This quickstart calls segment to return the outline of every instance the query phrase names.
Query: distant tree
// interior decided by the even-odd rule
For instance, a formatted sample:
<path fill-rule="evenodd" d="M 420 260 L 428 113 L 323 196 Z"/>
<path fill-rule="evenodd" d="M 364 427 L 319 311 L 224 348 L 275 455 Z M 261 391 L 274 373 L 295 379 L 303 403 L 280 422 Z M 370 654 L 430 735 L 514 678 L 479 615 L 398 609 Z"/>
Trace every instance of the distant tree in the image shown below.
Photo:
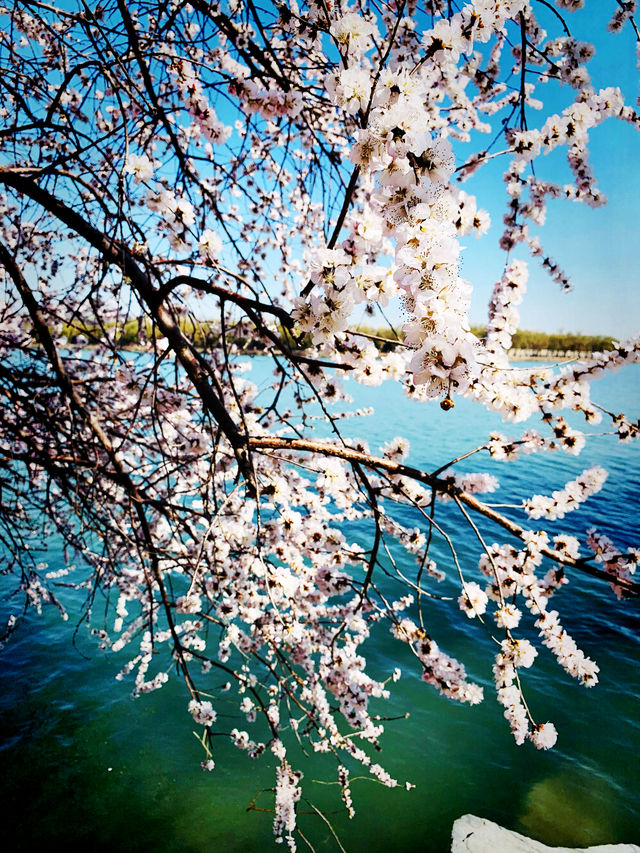
<path fill-rule="evenodd" d="M 423 679 L 446 697 L 475 705 L 484 693 L 429 634 L 429 588 L 452 566 L 461 581 L 451 620 L 484 617 L 498 638 L 494 670 L 498 697 L 516 741 L 547 749 L 557 740 L 553 724 L 534 720 L 522 696 L 518 671 L 533 664 L 537 648 L 520 634 L 519 622 L 531 621 L 562 667 L 587 687 L 596 683 L 598 667 L 577 648 L 547 603 L 560 586 L 584 573 L 603 578 L 619 596 L 636 593 L 637 553 L 592 532 L 585 557 L 576 538 L 539 532 L 540 523 L 562 517 L 601 488 L 607 472 L 593 466 L 551 496 L 532 496 L 504 515 L 477 496 L 498 485 L 492 474 L 457 474 L 455 468 L 422 471 L 408 463 L 409 442 L 397 436 L 377 454 L 343 437 L 333 403 L 344 399 L 340 376 L 373 386 L 385 380 L 402 383 L 411 399 L 439 402 L 445 412 L 463 395 L 517 423 L 538 414 L 542 428 L 514 438 L 479 436 L 476 452 L 498 459 L 554 449 L 579 454 L 587 437 L 563 417 L 568 408 L 629 440 L 638 426 L 590 402 L 591 379 L 638 359 L 638 343 L 617 344 L 570 368 L 509 369 L 508 357 L 528 274 L 516 251 L 529 251 L 564 289 L 569 279 L 529 232 L 555 197 L 596 207 L 604 202 L 588 162 L 589 132 L 607 120 L 639 124 L 618 88 L 593 89 L 586 66 L 594 49 L 573 36 L 566 13 L 583 6 L 582 0 L 511 0 L 278 3 L 128 0 L 56 5 L 19 0 L 0 9 L 2 235 L 0 517 L 4 573 L 16 575 L 7 634 L 15 630 L 25 609 L 55 603 L 60 571 L 51 575 L 37 553 L 44 533 L 58 536 L 89 567 L 87 613 L 105 648 L 128 649 L 135 694 L 158 689 L 175 670 L 187 685 L 189 710 L 204 732 L 205 768 L 215 766 L 214 733 L 225 733 L 253 758 L 269 749 L 277 758 L 274 834 L 294 849 L 301 776 L 288 757 L 286 727 L 317 751 L 333 753 L 345 807 L 352 812 L 348 767 L 359 764 L 387 786 L 397 782 L 374 758 L 384 725 L 369 712 L 372 697 L 387 697 L 388 686 L 368 674 L 362 652 L 374 623 L 382 623 L 415 654 Z M 455 184 L 502 157 L 508 200 L 501 246 L 510 257 L 492 293 L 484 339 L 473 334 L 467 318 L 471 287 L 459 274 L 460 239 L 487 231 L 489 216 Z M 483 543 L 477 583 L 440 522 L 439 500 L 456 504 L 461 525 Z M 401 299 L 407 318 L 385 345 L 353 323 L 356 304 L 379 310 Z M 273 360 L 274 381 L 267 395 L 244 376 L 237 354 L 261 349 Z M 238 692 L 240 728 L 216 719 L 216 690 L 222 679 Z M 565 149 L 573 182 L 559 185 L 545 178 L 544 153 Z M 385 561 L 388 545 L 416 558 L 410 578 Z M 319 406 L 333 436 L 322 442 L 309 431 L 309 410 Z M 351 519 L 370 524 L 365 547 L 350 544 L 342 530 Z M 610 29 L 635 28 L 632 3 L 618 2 Z M 451 566 L 435 566 L 429 546 L 439 536 L 451 545 Z M 418 508 L 421 526 L 408 529 L 393 513 L 397 504 Z M 99 591 L 111 602 L 106 625 L 90 610 Z M 560 111 L 531 112 L 548 93 L 566 104 Z M 480 139 L 488 141 L 476 154 L 461 156 L 459 143 Z M 485 546 L 484 529 L 502 530 L 504 545 Z M 120 344 L 146 341 L 145 353 L 127 353 Z M 395 596 L 379 580 L 386 571 L 396 583 Z"/>

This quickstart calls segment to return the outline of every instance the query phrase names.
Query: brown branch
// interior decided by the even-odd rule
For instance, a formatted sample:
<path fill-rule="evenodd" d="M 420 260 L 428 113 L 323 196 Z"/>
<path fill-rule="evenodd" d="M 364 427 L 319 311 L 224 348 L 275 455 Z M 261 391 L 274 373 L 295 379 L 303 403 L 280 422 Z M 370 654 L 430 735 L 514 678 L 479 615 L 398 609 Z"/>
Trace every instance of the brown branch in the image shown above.
<path fill-rule="evenodd" d="M 159 329 L 169 342 L 178 359 L 200 396 L 205 407 L 220 426 L 234 449 L 238 450 L 246 443 L 239 430 L 207 379 L 207 366 L 184 335 L 174 317 L 159 299 L 159 293 L 154 286 L 149 273 L 140 266 L 135 256 L 122 241 L 109 237 L 90 224 L 86 219 L 28 177 L 10 168 L 0 168 L 0 183 L 11 187 L 37 203 L 103 254 L 106 260 L 118 267 L 130 281 L 133 288 L 150 310 Z"/>
<path fill-rule="evenodd" d="M 0 243 L 0 262 L 5 268 L 13 281 L 30 316 L 40 341 L 54 370 L 58 384 L 76 410 L 88 424 L 109 458 L 121 485 L 131 486 L 131 496 L 134 501 L 141 501 L 137 488 L 131 482 L 128 474 L 123 467 L 110 438 L 104 430 L 97 418 L 85 405 L 63 365 L 48 327 L 47 321 L 13 257 L 4 244 Z"/>
<path fill-rule="evenodd" d="M 45 319 L 21 271 L 4 244 L 0 243 L 0 261 L 11 277 L 29 313 L 43 347 L 55 372 L 58 384 L 78 413 L 89 426 L 107 454 L 118 476 L 118 480 L 127 493 L 141 529 L 146 545 L 146 552 L 151 564 L 152 572 L 160 594 L 163 606 L 176 651 L 179 657 L 185 678 L 190 685 L 191 681 L 170 610 L 169 599 L 163 579 L 149 524 L 143 505 L 143 499 L 138 488 L 124 467 L 109 437 L 94 414 L 89 410 L 75 388 L 62 363 Z M 147 577 L 150 601 L 150 618 L 153 619 L 153 607 L 154 603 L 151 580 Z"/>
<path fill-rule="evenodd" d="M 430 486 L 437 492 L 455 497 L 470 508 L 487 518 L 521 540 L 527 531 L 519 525 L 480 501 L 472 495 L 458 488 L 451 479 L 444 480 L 419 469 L 359 451 L 348 447 L 316 441 L 278 437 L 260 437 L 252 436 L 247 440 L 251 449 L 276 449 L 316 453 L 335 457 L 376 470 L 399 476 L 405 476 Z M 627 592 L 636 595 L 640 595 L 640 583 L 617 577 L 605 571 L 590 565 L 583 560 L 567 557 L 550 548 L 542 547 L 541 553 L 558 563 L 574 568 L 586 574 L 619 586 Z"/>
<path fill-rule="evenodd" d="M 293 328 L 294 322 L 289 312 L 281 307 L 243 296 L 237 293 L 204 280 L 188 275 L 178 275 L 161 286 L 158 292 L 158 300 L 164 300 L 171 291 L 180 286 L 186 285 L 198 291 L 217 296 L 224 300 L 228 300 L 242 308 L 275 315 L 286 328 Z"/>
<path fill-rule="evenodd" d="M 520 126 L 521 130 L 526 130 L 527 126 L 526 119 L 526 89 L 525 85 L 526 69 L 527 48 L 526 25 L 524 14 L 520 11 L 519 19 L 521 34 L 521 55 L 520 59 L 521 63 L 520 88 L 519 98 L 520 100 Z"/>

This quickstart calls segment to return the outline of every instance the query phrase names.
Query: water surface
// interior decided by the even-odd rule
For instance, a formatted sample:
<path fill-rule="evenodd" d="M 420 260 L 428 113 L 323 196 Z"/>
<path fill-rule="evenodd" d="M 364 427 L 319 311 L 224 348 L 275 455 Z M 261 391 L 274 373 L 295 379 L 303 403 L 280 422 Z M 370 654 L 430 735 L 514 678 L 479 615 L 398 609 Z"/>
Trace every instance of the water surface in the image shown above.
<path fill-rule="evenodd" d="M 316 808 L 323 809 L 348 853 L 360 851 L 448 851 L 452 822 L 469 811 L 553 845 L 583 846 L 601 843 L 640 841 L 638 790 L 640 620 L 638 602 L 618 602 L 599 580 L 573 576 L 571 585 L 557 596 L 556 604 L 567 630 L 600 667 L 600 684 L 589 691 L 573 682 L 542 647 L 534 668 L 525 674 L 525 694 L 537 720 L 553 720 L 560 734 L 556 749 L 543 753 L 514 743 L 491 688 L 492 642 L 476 623 L 460 619 L 449 603 L 435 600 L 428 607 L 429 631 L 444 649 L 463 660 L 472 678 L 485 686 L 485 703 L 475 708 L 462 707 L 440 697 L 420 681 L 415 661 L 383 632 L 373 640 L 367 658 L 372 675 L 388 676 L 396 665 L 404 671 L 384 714 L 411 717 L 387 723 L 379 761 L 397 778 L 417 785 L 411 792 L 385 789 L 369 777 L 353 780 L 352 791 L 357 814 L 351 822 L 341 810 L 337 786 L 324 784 L 334 778 L 334 764 L 319 755 L 307 760 L 292 748 L 289 760 L 305 773 L 304 794 Z M 98 650 L 86 627 L 47 611 L 40 617 L 31 613 L 0 658 L 0 803 L 5 841 L 14 850 L 31 850 L 58 842 L 68 850 L 185 852 L 252 851 L 272 848 L 271 813 L 246 809 L 260 791 L 273 785 L 274 760 L 268 755 L 253 763 L 223 738 L 218 738 L 215 773 L 201 772 L 202 751 L 194 735 L 182 685 L 172 681 L 160 691 L 131 701 L 129 685 L 113 681 L 123 659 Z M 595 524 L 622 546 L 640 543 L 637 517 L 640 465 L 638 447 L 608 436 L 594 441 L 578 459 L 564 454 L 524 456 L 515 463 L 490 462 L 485 455 L 465 461 L 459 470 L 489 470 L 502 481 L 496 501 L 508 503 L 525 494 L 550 493 L 588 466 L 603 463 L 611 475 L 600 495 L 552 527 L 584 538 L 586 529 Z M 398 433 L 411 439 L 410 463 L 433 469 L 482 442 L 492 429 L 516 436 L 519 429 L 462 400 L 446 415 L 437 405 L 409 403 L 391 383 L 372 389 L 346 383 L 357 407 L 374 406 L 376 412 L 364 421 L 341 421 L 345 433 L 367 438 L 373 451 Z M 594 398 L 615 412 L 639 408 L 640 369 L 628 368 L 594 386 Z M 468 577 L 473 578 L 479 550 L 475 538 L 461 523 L 454 506 L 442 506 L 439 518 L 449 522 Z M 300 827 L 317 851 L 339 850 L 332 833 L 308 803 L 301 804 Z M 433 554 L 449 576 L 438 592 L 458 595 L 448 549 L 436 538 Z M 260 384 L 268 382 L 267 359 L 254 358 L 252 378 Z M 64 561 L 54 545 L 47 558 L 53 569 Z M 484 526 L 489 541 L 506 541 L 500 530 Z M 254 804 L 269 809 L 272 801 L 264 792 Z M 419 516 L 403 509 L 405 521 L 419 523 Z M 319 423 L 317 437 L 328 437 L 327 428 Z M 219 705 L 219 720 L 233 709 Z"/>

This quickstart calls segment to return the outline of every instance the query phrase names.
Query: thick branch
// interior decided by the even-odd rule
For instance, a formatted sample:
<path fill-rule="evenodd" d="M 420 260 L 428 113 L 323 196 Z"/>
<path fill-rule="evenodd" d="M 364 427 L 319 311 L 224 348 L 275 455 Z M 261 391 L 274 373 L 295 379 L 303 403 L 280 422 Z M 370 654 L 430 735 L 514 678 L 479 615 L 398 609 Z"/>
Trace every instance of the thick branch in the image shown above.
<path fill-rule="evenodd" d="M 289 312 L 278 306 L 262 302 L 256 299 L 249 298 L 204 280 L 188 275 L 179 275 L 162 285 L 158 293 L 158 298 L 162 300 L 173 290 L 178 287 L 184 285 L 188 286 L 195 290 L 220 297 L 221 299 L 230 301 L 242 308 L 269 314 L 278 318 L 284 327 L 292 328 L 294 323 Z"/>
<path fill-rule="evenodd" d="M 445 480 L 416 468 L 375 456 L 347 447 L 302 439 L 275 437 L 253 437 L 249 437 L 249 448 L 254 449 L 275 449 L 316 453 L 335 457 L 376 470 L 399 476 L 405 476 L 427 485 L 439 493 L 454 496 L 469 507 L 497 524 L 521 540 L 527 532 L 519 525 L 459 488 L 450 480 Z M 540 551 L 552 560 L 613 584 L 632 594 L 640 595 L 640 584 L 620 578 L 588 564 L 581 560 L 567 557 L 552 549 L 544 547 Z"/>
<path fill-rule="evenodd" d="M 234 448 L 239 448 L 245 443 L 236 425 L 206 378 L 206 366 L 181 331 L 174 317 L 162 304 L 148 272 L 141 268 L 133 253 L 121 241 L 109 237 L 91 225 L 83 217 L 29 178 L 13 170 L 0 168 L 0 183 L 11 187 L 32 199 L 103 254 L 109 262 L 115 264 L 130 281 L 132 286 L 150 310 L 162 334 L 166 337 L 180 362 L 200 396 L 206 408 L 217 422 Z"/>

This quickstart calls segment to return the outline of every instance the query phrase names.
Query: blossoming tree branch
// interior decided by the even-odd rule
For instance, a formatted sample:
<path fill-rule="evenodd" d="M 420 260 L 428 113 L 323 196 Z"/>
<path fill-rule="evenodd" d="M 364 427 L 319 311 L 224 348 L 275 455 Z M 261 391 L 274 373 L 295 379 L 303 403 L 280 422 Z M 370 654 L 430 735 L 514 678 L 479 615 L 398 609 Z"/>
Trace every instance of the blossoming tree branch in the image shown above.
<path fill-rule="evenodd" d="M 571 282 L 530 228 L 543 222 L 549 200 L 598 207 L 605 202 L 589 163 L 590 132 L 603 123 L 640 121 L 617 87 L 595 89 L 588 74 L 593 48 L 572 32 L 572 14 L 585 0 L 416 0 L 281 3 L 129 0 L 56 5 L 22 0 L 0 9 L 1 365 L 0 524 L 3 572 L 15 574 L 6 640 L 29 607 L 59 606 L 58 584 L 74 584 L 71 561 L 87 566 L 85 614 L 105 648 L 129 651 L 122 672 L 138 694 L 160 688 L 174 673 L 186 684 L 188 709 L 202 732 L 205 769 L 216 766 L 216 736 L 227 736 L 253 759 L 270 750 L 276 758 L 274 834 L 294 849 L 302 775 L 287 745 L 296 736 L 309 750 L 332 755 L 345 807 L 353 814 L 348 772 L 358 766 L 389 787 L 399 783 L 376 759 L 385 724 L 370 708 L 388 696 L 399 670 L 380 680 L 368 674 L 364 652 L 374 626 L 410 649 L 425 683 L 449 699 L 476 705 L 484 694 L 430 630 L 429 604 L 444 576 L 458 584 L 450 619 L 473 619 L 495 639 L 494 687 L 516 742 L 547 750 L 557 741 L 554 723 L 535 717 L 526 702 L 525 670 L 535 664 L 537 645 L 521 635 L 524 628 L 555 654 L 561 668 L 588 688 L 597 683 L 598 667 L 573 641 L 551 599 L 565 585 L 594 575 L 621 598 L 639 593 L 634 574 L 640 555 L 593 530 L 585 541 L 543 530 L 601 490 L 608 472 L 592 465 L 553 494 L 523 495 L 520 504 L 501 510 L 486 499 L 499 485 L 493 473 L 458 474 L 457 462 L 477 458 L 479 469 L 520 454 L 579 454 L 593 431 L 615 432 L 623 442 L 638 436 L 633 420 L 598 406 L 593 379 L 639 359 L 640 345 L 632 340 L 570 366 L 511 369 L 507 358 L 531 264 L 541 263 L 563 291 Z M 460 396 L 498 413 L 509 424 L 433 472 L 410 465 L 408 442 L 399 435 L 377 450 L 342 436 L 346 376 L 362 384 L 400 383 L 410 398 L 443 408 L 442 426 Z M 490 217 L 460 183 L 500 157 L 506 214 L 499 238 L 506 259 L 490 298 L 485 338 L 474 336 L 467 317 L 473 283 L 460 276 L 461 239 L 486 232 Z M 382 349 L 353 323 L 357 305 L 383 316 L 396 303 L 405 309 L 393 346 Z M 265 392 L 244 376 L 246 337 L 271 359 L 273 382 Z M 441 511 L 446 503 L 483 553 L 475 567 L 461 559 Z M 52 572 L 37 556 L 42 536 L 57 537 L 69 552 L 69 566 Z M 635 25 L 635 2 L 608 2 L 611 40 Z M 548 178 L 541 154 L 564 151 L 572 181 L 561 186 Z M 237 725 L 215 718 L 221 688 L 237 695 Z M 219 334 L 210 346 L 196 340 L 194 316 L 216 321 Z M 118 330 L 138 322 L 139 352 L 118 347 Z M 397 517 L 398 505 L 414 508 L 420 523 L 409 528 Z M 353 520 L 369 532 L 367 542 L 349 540 Z M 445 542 L 450 557 L 435 564 L 433 541 Z M 399 569 L 398 548 L 411 556 L 413 572 Z M 331 436 L 320 440 L 312 427 L 320 416 Z M 544 110 L 548 94 L 564 106 Z"/>

